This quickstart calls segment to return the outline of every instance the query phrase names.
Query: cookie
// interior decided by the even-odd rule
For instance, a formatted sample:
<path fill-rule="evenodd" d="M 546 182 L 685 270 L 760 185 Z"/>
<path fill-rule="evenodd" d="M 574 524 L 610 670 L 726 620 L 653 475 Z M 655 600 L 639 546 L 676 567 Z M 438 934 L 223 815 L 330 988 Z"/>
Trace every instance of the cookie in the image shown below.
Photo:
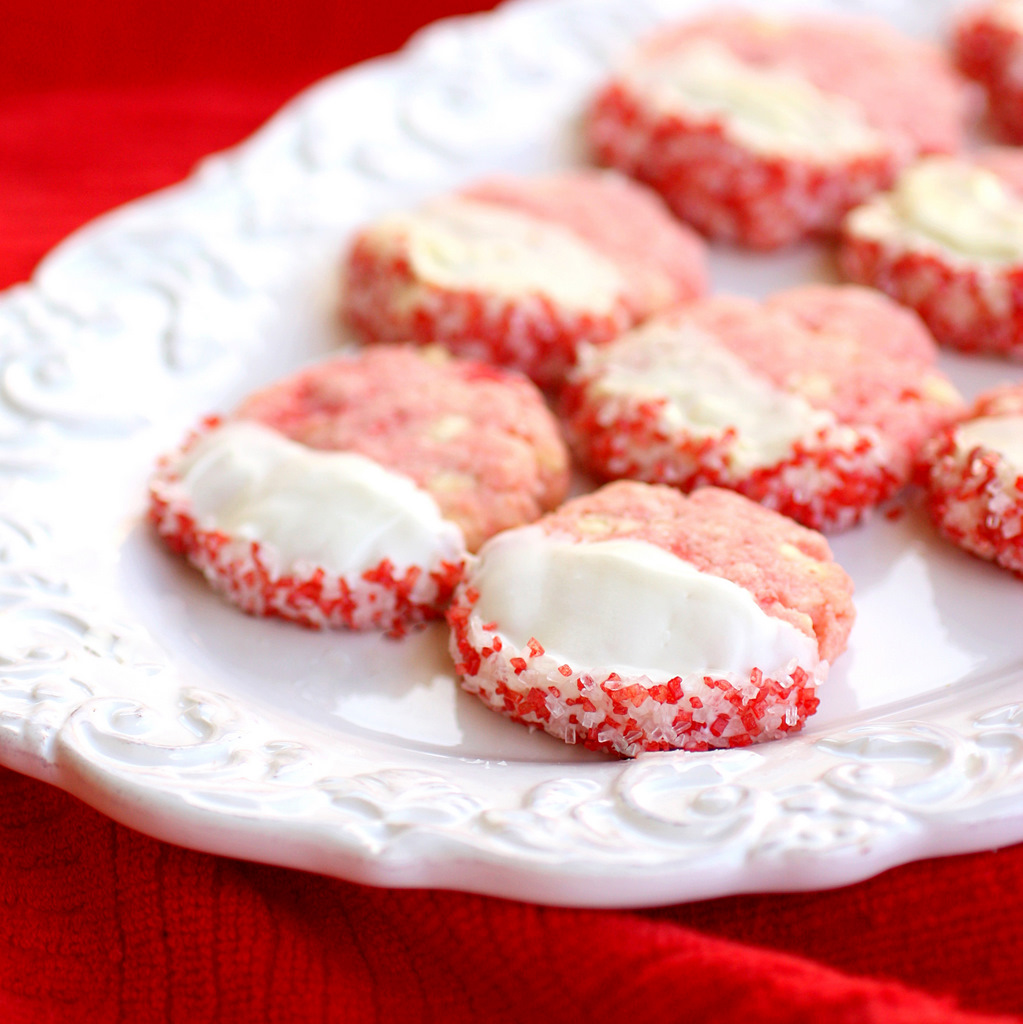
<path fill-rule="evenodd" d="M 1018 0 L 995 0 L 989 3 L 972 6 L 957 22 L 953 31 L 952 45 L 955 62 L 963 73 L 978 82 L 986 94 L 988 119 L 1005 142 L 1023 143 L 1023 76 L 1019 73 L 1023 58 L 1023 4 Z"/>
<path fill-rule="evenodd" d="M 1017 359 L 1023 356 L 1023 153 L 1006 148 L 983 151 L 967 157 L 927 157 L 903 171 L 892 190 L 875 196 L 848 214 L 841 232 L 838 264 L 847 280 L 874 286 L 919 314 L 940 344 L 964 351 L 990 353 Z"/>
<path fill-rule="evenodd" d="M 519 376 L 440 353 L 390 345 L 312 366 L 249 397 L 227 421 L 209 420 L 179 451 L 163 459 L 151 483 L 151 516 L 164 540 L 201 570 L 212 585 L 249 613 L 289 619 L 311 627 L 336 626 L 401 632 L 409 626 L 442 615 L 470 551 L 495 532 L 532 521 L 562 500 L 568 487 L 568 457 L 556 423 L 535 386 Z"/>
<path fill-rule="evenodd" d="M 451 651 L 464 687 L 498 712 L 569 742 L 630 757 L 646 750 L 731 748 L 787 735 L 799 729 L 818 704 L 816 689 L 825 680 L 830 662 L 844 649 L 854 617 L 850 579 L 832 558 L 825 538 L 732 492 L 706 487 L 687 497 L 672 488 L 622 481 L 571 501 L 534 524 L 499 535 L 484 545 L 450 607 Z"/>
<path fill-rule="evenodd" d="M 961 409 L 957 392 L 935 366 L 935 346 L 919 319 L 879 293 L 851 286 L 808 285 L 782 292 L 761 303 L 748 298 L 715 296 L 654 319 L 601 349 L 585 349 L 564 393 L 562 408 L 570 441 L 583 464 L 602 479 L 629 478 L 672 485 L 686 491 L 707 484 L 731 488 L 816 530 L 846 529 L 908 481 L 922 441 Z"/>
<path fill-rule="evenodd" d="M 960 143 L 968 103 L 965 87 L 941 51 L 872 20 L 806 15 L 797 21 L 735 11 L 710 14 L 660 31 L 637 48 L 599 92 L 588 111 L 587 134 L 595 158 L 654 187 L 681 218 L 709 237 L 759 249 L 772 249 L 810 235 L 835 233 L 845 212 L 891 180 L 899 168 L 920 153 L 955 151 Z"/>
<path fill-rule="evenodd" d="M 580 343 L 603 344 L 648 315 L 698 296 L 706 290 L 704 245 L 693 232 L 676 222 L 654 194 L 614 173 L 582 171 L 543 178 L 494 178 L 407 212 L 395 213 L 365 227 L 356 235 L 346 258 L 341 316 L 363 341 L 437 343 L 461 355 L 521 370 L 545 387 L 557 388 Z"/>
<path fill-rule="evenodd" d="M 961 421 L 947 426 L 925 445 L 922 462 L 928 513 L 942 535 L 964 549 L 1023 576 L 1023 385 L 1008 385 L 981 395 Z"/>

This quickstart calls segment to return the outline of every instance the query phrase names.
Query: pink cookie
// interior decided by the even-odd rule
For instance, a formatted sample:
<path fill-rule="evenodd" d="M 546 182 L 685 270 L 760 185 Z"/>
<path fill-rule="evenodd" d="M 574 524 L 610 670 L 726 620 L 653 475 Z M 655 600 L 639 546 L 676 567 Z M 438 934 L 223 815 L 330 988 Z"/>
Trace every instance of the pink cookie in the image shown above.
<path fill-rule="evenodd" d="M 908 480 L 920 444 L 935 429 L 957 413 L 961 403 L 952 385 L 935 369 L 935 345 L 917 318 L 877 293 L 862 288 L 809 285 L 782 292 L 762 303 L 739 297 L 715 296 L 655 319 L 601 349 L 585 350 L 563 396 L 563 410 L 572 444 L 585 466 L 606 479 L 625 477 L 673 485 L 686 491 L 706 483 L 734 489 L 814 529 L 846 529 Z"/>
<path fill-rule="evenodd" d="M 844 648 L 854 618 L 849 577 L 833 560 L 825 538 L 732 492 L 706 487 L 687 497 L 670 488 L 622 481 L 571 501 L 531 526 L 504 533 L 485 544 L 447 614 L 452 630 L 451 650 L 466 689 L 498 711 L 528 725 L 535 725 L 568 742 L 631 756 L 646 750 L 733 748 L 797 731 L 817 706 L 816 688 L 825 678 L 829 664 Z"/>
<path fill-rule="evenodd" d="M 386 217 L 358 232 L 346 259 L 342 317 L 365 341 L 439 343 L 461 355 L 518 368 L 546 387 L 558 386 L 580 343 L 602 344 L 647 315 L 703 294 L 706 289 L 704 246 L 697 236 L 674 220 L 657 197 L 640 186 L 610 172 L 583 171 L 536 179 L 494 178 L 415 210 Z"/>
<path fill-rule="evenodd" d="M 939 343 L 965 351 L 987 352 L 1017 358 L 1023 357 L 1023 152 L 1005 148 L 988 150 L 965 157 L 928 157 L 902 171 L 892 191 L 874 196 L 847 216 L 842 229 L 839 257 L 840 269 L 849 280 L 874 286 L 919 313 Z"/>
<path fill-rule="evenodd" d="M 987 95 L 989 119 L 1006 142 L 1023 143 L 1023 3 L 1018 0 L 995 0 L 974 7 L 961 18 L 955 27 L 953 42 L 954 56 L 959 69 L 982 86 Z"/>
<path fill-rule="evenodd" d="M 937 434 L 925 447 L 923 459 L 928 511 L 941 534 L 966 550 L 1023 576 L 1023 384 L 998 388 L 979 397 L 965 417 Z"/>
<path fill-rule="evenodd" d="M 568 457 L 555 422 L 534 385 L 523 378 L 485 365 L 451 359 L 443 351 L 387 346 L 313 366 L 248 398 L 227 422 L 210 421 L 177 452 L 163 460 L 151 484 L 151 515 L 166 542 L 200 568 L 211 584 L 249 613 L 287 618 L 312 627 L 380 628 L 400 634 L 407 626 L 442 614 L 470 551 L 495 532 L 532 521 L 563 499 L 568 485 Z"/>
<path fill-rule="evenodd" d="M 806 16 L 792 21 L 733 11 L 711 14 L 662 31 L 637 49 L 597 96 L 589 113 L 588 134 L 596 158 L 653 186 L 679 216 L 708 236 L 760 249 L 776 248 L 810 234 L 835 233 L 844 212 L 889 182 L 898 168 L 921 152 L 949 152 L 959 148 L 967 92 L 939 50 L 902 36 L 878 21 Z"/>

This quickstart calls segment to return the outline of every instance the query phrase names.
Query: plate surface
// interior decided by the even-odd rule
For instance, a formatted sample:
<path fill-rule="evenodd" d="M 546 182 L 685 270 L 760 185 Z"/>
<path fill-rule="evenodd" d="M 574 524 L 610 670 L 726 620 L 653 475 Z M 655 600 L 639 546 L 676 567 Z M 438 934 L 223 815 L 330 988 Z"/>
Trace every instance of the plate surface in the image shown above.
<path fill-rule="evenodd" d="M 0 298 L 0 762 L 69 790 L 127 825 L 186 846 L 382 885 L 447 887 L 568 905 L 639 906 L 757 890 L 821 888 L 849 882 L 919 857 L 1005 844 L 1023 839 L 1023 594 L 1019 581 L 936 540 L 916 508 L 894 521 L 882 516 L 832 542 L 857 585 L 858 624 L 823 693 L 820 712 L 801 736 L 741 751 L 648 755 L 624 763 L 571 748 L 494 715 L 455 686 L 440 626 L 397 643 L 374 636 L 324 635 L 246 618 L 211 595 L 197 577 L 159 546 L 143 521 L 146 479 L 156 454 L 174 445 L 202 413 L 229 409 L 243 393 L 340 344 L 334 316 L 337 256 L 355 224 L 496 169 L 540 171 L 579 162 L 578 115 L 585 98 L 629 41 L 658 22 L 708 5 L 680 0 L 517 0 L 492 15 L 442 23 L 421 34 L 402 55 L 346 71 L 299 96 L 248 143 L 206 161 L 186 184 L 114 212 L 78 232 L 44 261 L 33 282 Z M 760 295 L 799 281 L 832 278 L 830 253 L 810 246 L 768 257 L 714 252 L 711 272 L 716 289 Z M 821 1 L 812 5 L 770 3 L 771 11 L 808 6 L 881 14 L 913 34 L 938 34 L 953 3 Z M 943 363 L 967 394 L 1018 375 L 1003 363 L 946 356 Z"/>

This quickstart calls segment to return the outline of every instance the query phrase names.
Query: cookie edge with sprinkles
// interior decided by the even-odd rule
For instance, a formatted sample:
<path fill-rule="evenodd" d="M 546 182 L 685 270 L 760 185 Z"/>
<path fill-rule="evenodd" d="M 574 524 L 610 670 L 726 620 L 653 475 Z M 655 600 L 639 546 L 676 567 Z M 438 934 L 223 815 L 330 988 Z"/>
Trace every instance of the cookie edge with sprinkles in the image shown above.
<path fill-rule="evenodd" d="M 149 483 L 148 518 L 170 551 L 182 556 L 205 577 L 211 588 L 250 616 L 285 619 L 310 629 L 345 628 L 356 630 L 381 630 L 393 637 L 402 636 L 411 628 L 442 617 L 455 589 L 465 572 L 466 559 L 451 561 L 442 559 L 432 566 L 412 565 L 399 574 L 387 558 L 353 578 L 301 560 L 285 567 L 272 544 L 230 535 L 197 518 L 176 469 L 176 463 L 223 421 L 208 416 L 175 452 L 161 457 Z"/>

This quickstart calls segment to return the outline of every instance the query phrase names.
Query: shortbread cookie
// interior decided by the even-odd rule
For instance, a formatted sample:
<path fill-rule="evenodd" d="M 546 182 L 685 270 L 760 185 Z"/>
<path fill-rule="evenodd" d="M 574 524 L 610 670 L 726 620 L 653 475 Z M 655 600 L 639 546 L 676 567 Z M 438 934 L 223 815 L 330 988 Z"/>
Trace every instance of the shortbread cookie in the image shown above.
<path fill-rule="evenodd" d="M 228 421 L 211 420 L 177 452 L 163 460 L 151 484 L 151 514 L 163 539 L 200 569 L 212 585 L 249 613 L 287 618 L 312 627 L 380 628 L 399 633 L 412 624 L 441 615 L 463 570 L 467 554 L 493 533 L 532 521 L 562 500 L 568 485 L 568 458 L 556 424 L 534 385 L 519 376 L 443 354 L 390 345 L 313 366 L 248 398 Z"/>
<path fill-rule="evenodd" d="M 571 442 L 584 465 L 606 480 L 623 477 L 670 484 L 687 491 L 705 483 L 734 489 L 813 528 L 838 531 L 851 525 L 908 481 L 921 442 L 960 410 L 959 394 L 935 366 L 935 346 L 918 318 L 876 292 L 851 286 L 810 285 L 791 289 L 760 303 L 748 298 L 716 296 L 652 320 L 603 348 L 585 350 L 563 396 L 563 410 Z"/>
<path fill-rule="evenodd" d="M 582 171 L 538 179 L 494 178 L 407 212 L 389 215 L 359 231 L 351 247 L 345 269 L 341 315 L 364 341 L 438 343 L 459 354 L 519 369 L 547 388 L 558 386 L 580 343 L 603 344 L 648 315 L 698 296 L 706 290 L 704 245 L 692 231 L 676 222 L 654 193 L 611 172 Z"/>
<path fill-rule="evenodd" d="M 706 487 L 687 497 L 671 488 L 620 481 L 572 501 L 535 524 L 496 536 L 482 548 L 447 615 L 452 629 L 451 651 L 465 687 L 495 710 L 572 743 L 629 756 L 648 750 L 735 747 L 784 736 L 798 730 L 817 706 L 816 688 L 824 681 L 830 663 L 844 648 L 854 617 L 849 576 L 833 561 L 825 538 L 732 492 Z"/>
<path fill-rule="evenodd" d="M 986 352 L 1017 358 L 1023 357 L 1023 152 L 1006 148 L 983 151 L 967 157 L 927 157 L 904 170 L 891 191 L 876 195 L 848 215 L 843 226 L 838 262 L 846 279 L 875 287 L 918 312 L 940 344 L 971 352 Z"/>
<path fill-rule="evenodd" d="M 979 396 L 966 417 L 941 431 L 925 448 L 923 460 L 929 512 L 941 534 L 968 551 L 1023 576 L 1023 385 L 1010 385 Z"/>
<path fill-rule="evenodd" d="M 989 119 L 996 130 L 1006 142 L 1023 143 L 1023 2 L 1019 0 L 995 0 L 990 2 L 973 6 L 958 21 L 953 34 L 953 47 L 955 59 L 960 69 L 983 87 L 987 97 Z"/>
<path fill-rule="evenodd" d="M 919 154 L 957 150 L 967 109 L 965 87 L 939 49 L 902 36 L 878 21 L 806 16 L 790 20 L 734 11 L 712 14 L 661 31 L 636 49 L 598 94 L 589 112 L 588 135 L 596 159 L 653 186 L 681 218 L 708 236 L 760 249 L 775 248 L 811 234 L 833 234 L 847 210 L 891 181 L 898 168 Z"/>

